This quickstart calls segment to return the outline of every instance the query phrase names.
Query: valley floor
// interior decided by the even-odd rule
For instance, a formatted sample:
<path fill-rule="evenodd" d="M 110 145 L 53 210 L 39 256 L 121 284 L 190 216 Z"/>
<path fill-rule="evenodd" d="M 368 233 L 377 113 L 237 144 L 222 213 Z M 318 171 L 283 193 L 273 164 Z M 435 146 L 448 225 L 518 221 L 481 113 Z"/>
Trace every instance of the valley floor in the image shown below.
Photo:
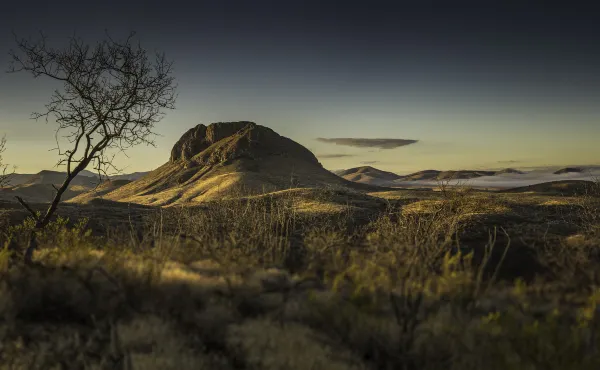
<path fill-rule="evenodd" d="M 600 215 L 600 192 L 566 196 L 550 192 L 501 193 L 449 188 L 441 191 L 395 190 L 365 194 L 328 189 L 294 189 L 257 196 L 207 202 L 195 206 L 160 208 L 97 200 L 86 204 L 62 204 L 58 219 L 36 237 L 35 266 L 22 265 L 20 255 L 28 243 L 32 226 L 23 210 L 10 203 L 0 203 L 0 241 L 6 246 L 0 254 L 0 368 L 13 369 L 518 369 L 600 369 Z"/>

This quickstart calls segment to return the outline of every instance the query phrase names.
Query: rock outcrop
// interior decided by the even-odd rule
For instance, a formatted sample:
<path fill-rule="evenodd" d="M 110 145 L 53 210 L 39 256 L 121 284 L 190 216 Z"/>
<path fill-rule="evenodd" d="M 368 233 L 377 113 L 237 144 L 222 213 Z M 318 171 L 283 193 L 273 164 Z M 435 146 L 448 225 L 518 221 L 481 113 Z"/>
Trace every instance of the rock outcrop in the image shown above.
<path fill-rule="evenodd" d="M 222 122 L 214 123 L 208 126 L 200 124 L 189 130 L 183 134 L 173 147 L 171 153 L 170 162 L 174 162 L 181 159 L 186 160 L 190 159 L 223 138 L 234 134 L 244 128 L 250 125 L 256 125 L 252 122 L 244 121 L 238 122 Z"/>
<path fill-rule="evenodd" d="M 170 162 L 174 163 L 178 161 L 192 161 L 196 165 L 212 165 L 241 158 L 253 159 L 257 160 L 269 156 L 276 156 L 291 157 L 304 160 L 311 163 L 320 165 L 319 161 L 308 149 L 293 141 L 278 134 L 269 128 L 247 121 L 221 122 L 211 124 L 207 126 L 201 124 L 187 131 L 172 148 Z"/>

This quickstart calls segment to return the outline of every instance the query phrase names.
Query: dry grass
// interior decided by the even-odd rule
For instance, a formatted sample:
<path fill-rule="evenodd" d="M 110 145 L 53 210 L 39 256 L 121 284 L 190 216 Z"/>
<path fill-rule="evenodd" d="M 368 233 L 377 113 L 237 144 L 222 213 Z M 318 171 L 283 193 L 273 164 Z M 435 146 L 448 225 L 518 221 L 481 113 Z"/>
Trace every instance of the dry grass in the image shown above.
<path fill-rule="evenodd" d="M 15 224 L 10 218 L 0 221 L 5 248 L 0 254 L 0 368 L 15 369 L 75 368 L 80 369 L 433 369 L 600 369 L 600 330 L 597 305 L 600 301 L 600 236 L 598 232 L 600 208 L 594 194 L 573 198 L 539 197 L 533 200 L 522 194 L 495 194 L 447 190 L 416 199 L 402 194 L 383 200 L 333 190 L 319 191 L 304 189 L 208 202 L 196 207 L 171 207 L 148 212 L 122 229 L 101 233 L 91 232 L 86 224 L 57 220 L 39 236 L 34 266 L 23 266 L 16 257 L 26 245 L 31 223 Z M 529 278 L 524 269 L 506 270 L 514 256 L 506 252 L 532 241 L 537 263 L 545 268 Z M 548 219 L 564 222 L 575 230 L 567 235 L 551 228 Z"/>

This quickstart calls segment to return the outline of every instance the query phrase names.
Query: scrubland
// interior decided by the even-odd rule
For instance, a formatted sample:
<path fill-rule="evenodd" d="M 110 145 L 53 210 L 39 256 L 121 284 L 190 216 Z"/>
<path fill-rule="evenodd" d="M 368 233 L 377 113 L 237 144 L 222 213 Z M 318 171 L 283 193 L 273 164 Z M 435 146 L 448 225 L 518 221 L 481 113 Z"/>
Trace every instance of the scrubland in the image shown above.
<path fill-rule="evenodd" d="M 7 207 L 0 216 L 1 237 L 0 276 L 0 369 L 524 369 L 600 369 L 600 184 L 577 196 L 490 193 L 456 188 L 433 192 L 397 190 L 367 195 L 336 190 L 290 190 L 258 196 L 236 197 L 189 206 L 135 208 L 120 204 L 66 205 L 47 229 L 37 233 L 34 265 L 23 265 L 21 255 L 29 243 L 33 222 Z"/>

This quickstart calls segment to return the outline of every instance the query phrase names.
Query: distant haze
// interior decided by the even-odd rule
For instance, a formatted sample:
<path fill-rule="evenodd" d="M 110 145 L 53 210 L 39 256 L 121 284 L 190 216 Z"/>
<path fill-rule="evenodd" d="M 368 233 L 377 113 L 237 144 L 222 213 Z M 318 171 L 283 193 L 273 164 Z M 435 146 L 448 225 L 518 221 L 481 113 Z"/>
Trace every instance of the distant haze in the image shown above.
<path fill-rule="evenodd" d="M 594 181 L 600 178 L 600 168 L 593 168 L 580 173 L 568 173 L 557 175 L 553 173 L 553 169 L 547 169 L 535 170 L 521 174 L 504 174 L 493 176 L 487 176 L 464 180 L 454 180 L 448 181 L 448 185 L 459 185 L 476 187 L 503 188 L 513 188 L 532 185 L 546 182 L 566 180 L 577 180 Z M 417 181 L 405 182 L 399 181 L 397 185 L 424 186 L 437 186 L 439 182 L 433 181 Z"/>

